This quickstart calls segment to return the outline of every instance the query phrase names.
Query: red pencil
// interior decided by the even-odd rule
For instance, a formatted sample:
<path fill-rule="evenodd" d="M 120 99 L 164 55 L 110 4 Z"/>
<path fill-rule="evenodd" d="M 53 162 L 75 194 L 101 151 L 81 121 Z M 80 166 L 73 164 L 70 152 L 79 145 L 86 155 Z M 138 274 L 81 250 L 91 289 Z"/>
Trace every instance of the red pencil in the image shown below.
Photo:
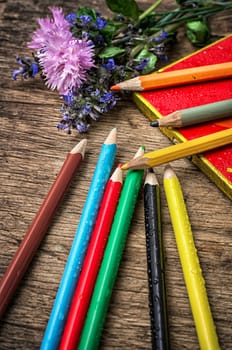
<path fill-rule="evenodd" d="M 118 166 L 107 183 L 93 232 L 91 238 L 84 262 L 69 312 L 59 348 L 61 350 L 76 349 L 84 323 L 95 282 L 102 258 L 107 240 L 122 187 L 122 173 L 121 166 Z"/>
<path fill-rule="evenodd" d="M 70 183 L 84 156 L 87 140 L 83 139 L 69 152 L 64 163 L 51 188 L 41 206 L 33 221 L 20 245 L 0 282 L 0 317 L 1 319 L 15 291 L 27 269 L 46 232 L 50 223 L 51 219 L 62 199 L 64 194 Z"/>

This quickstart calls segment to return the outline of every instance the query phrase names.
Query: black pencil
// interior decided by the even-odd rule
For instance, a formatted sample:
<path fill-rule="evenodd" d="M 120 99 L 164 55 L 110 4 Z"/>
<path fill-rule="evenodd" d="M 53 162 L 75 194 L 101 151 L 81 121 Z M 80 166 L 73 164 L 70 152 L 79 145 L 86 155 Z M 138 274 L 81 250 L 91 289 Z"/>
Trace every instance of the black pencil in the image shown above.
<path fill-rule="evenodd" d="M 160 192 L 160 188 L 156 177 L 152 169 L 150 169 L 145 179 L 144 190 L 144 203 L 145 223 L 147 258 L 147 266 L 149 290 L 149 302 L 151 321 L 152 343 L 152 348 L 158 350 L 165 350 L 169 349 L 168 330 L 166 298 L 164 272 L 164 267 L 161 228 L 161 213 Z"/>

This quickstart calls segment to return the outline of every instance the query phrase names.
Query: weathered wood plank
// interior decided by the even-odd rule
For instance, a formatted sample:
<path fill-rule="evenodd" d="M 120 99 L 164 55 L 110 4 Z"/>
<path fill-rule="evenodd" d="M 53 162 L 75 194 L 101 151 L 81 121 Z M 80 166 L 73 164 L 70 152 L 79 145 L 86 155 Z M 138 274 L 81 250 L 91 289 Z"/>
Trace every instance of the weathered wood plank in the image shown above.
<path fill-rule="evenodd" d="M 77 225 L 102 143 L 110 130 L 116 126 L 118 130 L 118 149 L 116 162 L 124 162 L 132 157 L 140 144 L 145 144 L 147 149 L 151 150 L 169 145 L 170 141 L 156 129 L 150 128 L 148 122 L 131 101 L 122 101 L 120 106 L 93 126 L 87 135 L 73 134 L 69 136 L 57 131 L 55 126 L 59 119 L 60 100 L 56 93 L 48 91 L 39 79 L 24 82 L 11 80 L 10 73 L 15 66 L 14 60 L 17 54 L 28 53 L 24 45 L 29 40 L 31 32 L 36 27 L 35 19 L 46 14 L 51 1 L 7 0 L 0 3 L 0 26 L 1 34 L 0 57 L 1 83 L 0 106 L 1 110 L 0 127 L 1 166 L 0 171 L 0 276 L 3 274 L 60 168 L 67 153 L 81 138 L 88 136 L 88 145 L 85 160 L 66 194 L 61 206 L 54 217 L 49 229 L 0 325 L 0 350 L 19 349 L 30 350 L 39 348 Z M 222 350 L 232 349 L 232 338 L 231 329 L 232 317 L 231 296 L 232 292 L 231 255 L 232 242 L 231 215 L 231 203 L 187 158 L 172 163 L 181 181 L 187 205 L 210 302 Z M 141 190 L 112 297 L 101 342 L 101 349 L 151 349 L 146 266 L 145 237 L 143 210 L 143 197 Z M 198 344 L 169 215 L 163 190 L 161 187 L 164 244 L 170 336 L 172 349 L 198 349 Z M 51 5 L 61 5 L 67 11 L 73 11 L 80 4 L 93 6 L 104 14 L 108 13 L 103 0 L 99 1 L 85 1 L 80 0 L 78 4 L 74 1 L 54 1 Z M 218 14 L 215 19 L 215 31 L 218 36 L 232 30 L 231 12 Z M 187 42 L 183 33 L 180 32 L 175 49 L 171 52 L 170 59 L 174 60 L 194 50 Z M 158 178 L 162 183 L 163 165 L 156 168 Z M 173 1 L 165 0 L 163 6 L 167 8 L 173 6 Z M 153 1 L 139 1 L 144 8 Z"/>

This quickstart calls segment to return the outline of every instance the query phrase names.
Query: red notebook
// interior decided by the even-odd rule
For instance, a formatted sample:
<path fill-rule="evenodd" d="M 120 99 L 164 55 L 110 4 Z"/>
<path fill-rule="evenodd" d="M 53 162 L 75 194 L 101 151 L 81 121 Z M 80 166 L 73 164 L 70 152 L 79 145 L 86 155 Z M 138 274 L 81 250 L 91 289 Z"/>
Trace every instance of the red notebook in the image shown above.
<path fill-rule="evenodd" d="M 175 111 L 201 105 L 220 101 L 232 98 L 232 79 L 224 79 L 220 80 L 195 84 L 143 92 L 133 94 L 134 101 L 142 112 L 152 121 Z M 206 152 L 202 155 L 194 155 L 191 160 L 232 200 L 232 144 L 227 146 L 221 147 L 216 150 Z M 226 62 L 232 61 L 232 34 L 220 40 L 183 58 L 172 64 L 164 68 L 163 71 L 168 71 Z M 161 128 L 159 129 L 174 142 L 182 142 L 213 133 L 228 128 L 232 128 L 232 114 L 230 118 L 176 129 L 172 128 Z"/>

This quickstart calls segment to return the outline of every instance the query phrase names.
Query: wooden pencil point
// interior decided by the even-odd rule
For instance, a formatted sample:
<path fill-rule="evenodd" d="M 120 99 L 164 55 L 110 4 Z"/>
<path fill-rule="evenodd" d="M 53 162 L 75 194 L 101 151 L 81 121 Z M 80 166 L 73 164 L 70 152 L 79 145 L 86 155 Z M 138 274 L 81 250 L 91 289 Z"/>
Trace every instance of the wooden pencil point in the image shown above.
<path fill-rule="evenodd" d="M 84 157 L 85 151 L 87 143 L 87 139 L 84 139 L 80 141 L 70 152 L 72 154 L 81 153 L 83 159 Z"/>
<path fill-rule="evenodd" d="M 170 164 L 169 164 L 165 166 L 164 173 L 164 178 L 172 178 L 176 176 L 174 171 Z"/>
<path fill-rule="evenodd" d="M 144 146 L 140 146 L 133 159 L 140 157 L 144 155 L 145 147 Z"/>
<path fill-rule="evenodd" d="M 123 178 L 121 166 L 120 164 L 114 171 L 110 178 L 111 180 L 116 182 L 116 181 L 121 183 L 123 182 Z"/>
<path fill-rule="evenodd" d="M 115 128 L 114 127 L 108 135 L 105 141 L 104 140 L 104 144 L 116 144 L 117 134 L 117 129 Z"/>
<path fill-rule="evenodd" d="M 157 177 L 154 172 L 153 170 L 149 169 L 149 170 L 146 175 L 144 183 L 144 187 L 146 184 L 153 185 L 158 185 L 159 183 Z"/>

